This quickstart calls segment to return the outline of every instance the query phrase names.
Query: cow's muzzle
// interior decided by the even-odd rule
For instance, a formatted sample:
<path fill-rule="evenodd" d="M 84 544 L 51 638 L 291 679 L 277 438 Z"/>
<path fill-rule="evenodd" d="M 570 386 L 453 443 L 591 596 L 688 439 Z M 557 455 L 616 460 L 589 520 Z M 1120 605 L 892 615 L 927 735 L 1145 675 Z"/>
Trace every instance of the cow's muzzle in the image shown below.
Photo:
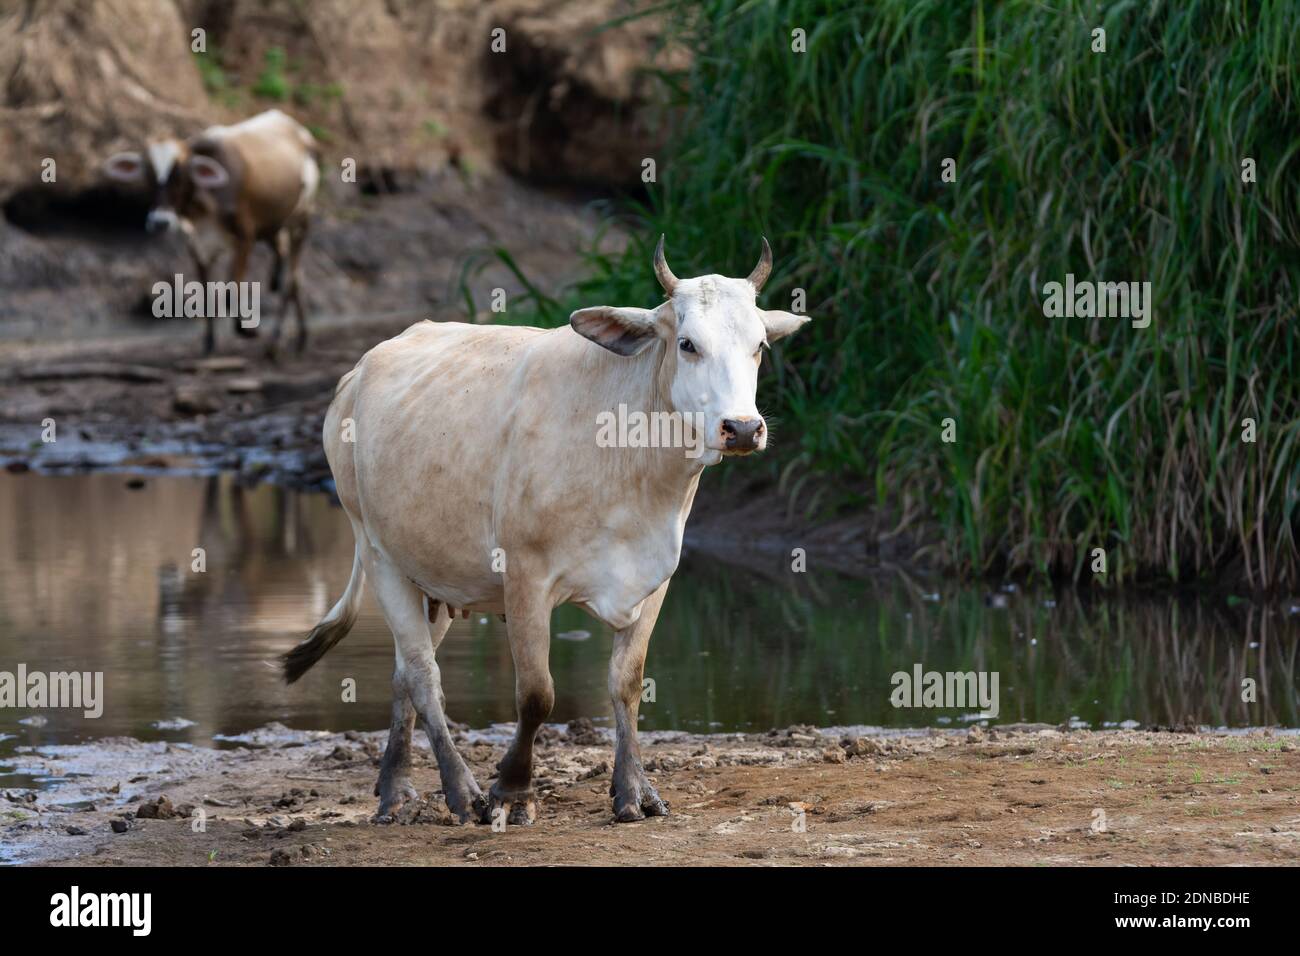
<path fill-rule="evenodd" d="M 759 450 L 764 446 L 765 432 L 765 425 L 762 418 L 747 418 L 743 419 L 724 419 L 721 426 L 721 436 L 724 449 L 727 453 L 744 454 Z"/>
<path fill-rule="evenodd" d="M 178 219 L 174 211 L 167 209 L 153 209 L 148 213 L 145 223 L 146 231 L 151 234 L 169 230 L 178 226 Z"/>

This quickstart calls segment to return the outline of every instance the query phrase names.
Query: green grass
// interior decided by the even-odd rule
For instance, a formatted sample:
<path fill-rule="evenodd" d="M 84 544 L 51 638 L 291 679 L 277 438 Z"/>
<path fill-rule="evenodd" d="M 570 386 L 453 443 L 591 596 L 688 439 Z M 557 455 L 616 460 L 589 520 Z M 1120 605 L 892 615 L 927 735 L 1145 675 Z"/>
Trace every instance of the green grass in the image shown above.
<path fill-rule="evenodd" d="M 259 75 L 252 88 L 252 92 L 258 97 L 278 101 L 283 100 L 290 94 L 290 84 L 285 74 L 286 66 L 285 52 L 282 47 L 274 46 L 265 50 L 263 71 Z"/>
<path fill-rule="evenodd" d="M 695 53 L 690 74 L 675 81 L 683 114 L 646 201 L 632 210 L 640 222 L 626 255 L 592 259 L 592 274 L 573 299 L 648 305 L 659 299 L 648 263 L 661 231 L 676 274 L 748 274 L 765 233 L 778 258 L 762 304 L 788 309 L 793 288 L 805 289 L 813 324 L 777 352 L 774 375 L 760 385 L 765 402 L 776 398 L 782 445 L 844 491 L 826 506 L 879 506 L 937 527 L 934 556 L 967 573 L 1035 573 L 1091 579 L 1090 550 L 1106 548 L 1110 581 L 1231 579 L 1256 590 L 1300 585 L 1300 335 L 1295 330 L 1300 257 L 1300 4 L 1219 0 L 1055 4 L 956 0 L 702 2 L 677 6 L 676 28 Z M 1133 329 L 1127 320 L 1045 318 L 1041 287 L 1072 272 L 1081 281 L 1151 281 L 1156 305 L 1150 329 Z M 791 29 L 807 31 L 807 54 L 791 52 Z M 1107 53 L 1089 50 L 1096 25 L 1107 29 Z M 939 181 L 944 157 L 957 160 L 957 182 Z M 1258 442 L 1241 442 L 1241 420 L 1256 419 Z M 940 442 L 941 420 L 956 419 L 957 442 Z M 1245 157 L 1256 160 L 1258 182 L 1241 183 Z M 542 318 L 558 322 L 564 309 L 547 307 Z"/>

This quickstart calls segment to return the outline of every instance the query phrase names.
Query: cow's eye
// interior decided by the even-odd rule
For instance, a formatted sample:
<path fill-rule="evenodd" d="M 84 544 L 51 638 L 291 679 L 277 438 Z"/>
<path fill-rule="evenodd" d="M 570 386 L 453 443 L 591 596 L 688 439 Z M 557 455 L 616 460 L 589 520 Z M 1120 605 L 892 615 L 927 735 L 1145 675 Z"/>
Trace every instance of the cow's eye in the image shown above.
<path fill-rule="evenodd" d="M 696 354 L 697 350 L 693 342 L 687 338 L 679 338 L 679 347 L 682 352 L 692 354 Z"/>

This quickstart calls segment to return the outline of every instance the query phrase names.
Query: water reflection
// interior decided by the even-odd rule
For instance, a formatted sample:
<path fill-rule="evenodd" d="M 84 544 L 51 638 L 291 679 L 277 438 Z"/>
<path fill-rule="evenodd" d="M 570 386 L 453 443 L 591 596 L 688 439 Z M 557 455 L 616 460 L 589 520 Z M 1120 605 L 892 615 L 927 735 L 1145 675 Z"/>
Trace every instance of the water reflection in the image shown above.
<path fill-rule="evenodd" d="M 299 728 L 378 728 L 387 724 L 392 653 L 388 630 L 369 598 L 353 634 L 296 686 L 284 688 L 271 662 L 319 620 L 346 583 L 352 555 L 351 529 L 325 496 L 265 486 L 244 490 L 231 478 L 150 478 L 135 491 L 121 474 L 0 476 L 0 669 L 104 670 L 106 711 L 96 722 L 69 711 L 43 711 L 45 726 L 18 723 L 31 712 L 0 709 L 0 755 L 17 745 L 115 735 L 203 742 L 274 720 Z M 644 728 L 752 730 L 795 723 L 918 726 L 961 722 L 972 710 L 896 709 L 889 702 L 891 674 L 920 665 L 938 671 L 990 670 L 1000 673 L 1001 721 L 1230 725 L 1296 725 L 1299 617 L 1276 605 L 1241 606 L 1173 599 L 1084 601 L 1074 594 L 1014 594 L 990 603 L 981 589 L 939 588 L 894 575 L 861 582 L 818 571 L 813 554 L 809 573 L 742 571 L 705 558 L 683 561 L 665 605 L 646 665 L 657 699 L 642 706 Z M 476 726 L 513 718 L 511 662 L 503 626 L 495 617 L 457 621 L 439 654 L 451 718 Z M 590 638 L 553 641 L 551 657 L 558 699 L 553 719 L 608 715 L 604 678 L 612 635 L 580 611 L 568 607 L 557 612 L 553 632 Z M 357 703 L 343 702 L 343 679 L 356 679 Z M 1242 678 L 1256 681 L 1256 702 L 1242 702 Z M 206 572 L 193 571 L 196 548 L 203 548 Z"/>

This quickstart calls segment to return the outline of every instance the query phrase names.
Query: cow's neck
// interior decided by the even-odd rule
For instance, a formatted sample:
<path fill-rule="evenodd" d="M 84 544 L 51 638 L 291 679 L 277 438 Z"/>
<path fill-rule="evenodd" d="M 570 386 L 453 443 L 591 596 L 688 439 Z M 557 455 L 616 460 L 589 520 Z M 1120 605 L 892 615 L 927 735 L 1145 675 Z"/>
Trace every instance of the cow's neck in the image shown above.
<path fill-rule="evenodd" d="M 700 458 L 689 458 L 684 447 L 641 447 L 616 449 L 623 465 L 619 470 L 639 488 L 642 498 L 671 513 L 680 513 L 683 520 L 690 507 L 704 466 Z M 625 404 L 629 415 L 634 411 L 647 415 L 647 422 L 656 423 L 656 415 L 676 413 L 671 398 L 672 366 L 662 342 L 638 355 L 624 358 L 611 356 L 612 361 L 607 366 L 611 374 L 609 395 L 615 399 L 610 408 Z"/>

